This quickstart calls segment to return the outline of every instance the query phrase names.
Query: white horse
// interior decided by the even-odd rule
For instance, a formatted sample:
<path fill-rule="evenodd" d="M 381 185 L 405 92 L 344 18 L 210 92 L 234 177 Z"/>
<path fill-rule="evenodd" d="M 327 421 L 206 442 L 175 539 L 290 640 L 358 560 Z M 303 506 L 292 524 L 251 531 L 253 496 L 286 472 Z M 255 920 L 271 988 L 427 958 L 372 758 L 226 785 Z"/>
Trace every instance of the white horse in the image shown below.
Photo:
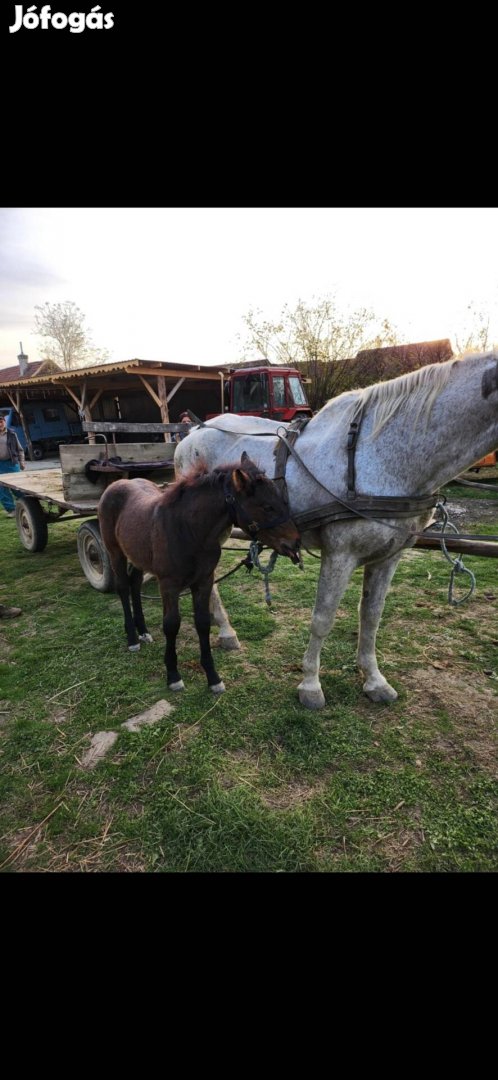
<path fill-rule="evenodd" d="M 288 460 L 286 475 L 292 516 L 299 520 L 299 514 L 330 503 L 332 494 L 354 505 L 355 498 L 348 495 L 348 431 L 361 403 L 363 411 L 354 464 L 357 496 L 429 496 L 498 445 L 498 350 L 427 366 L 398 378 L 346 393 L 328 402 L 310 421 L 295 445 L 303 464 L 292 456 Z M 321 549 L 321 570 L 312 618 L 310 641 L 303 660 L 304 676 L 299 686 L 300 701 L 306 707 L 318 709 L 326 703 L 319 680 L 321 645 L 331 629 L 338 606 L 353 570 L 364 565 L 364 579 L 359 611 L 358 665 L 364 677 L 363 690 L 374 702 L 392 702 L 398 695 L 378 669 L 374 646 L 388 588 L 403 551 L 415 543 L 414 533 L 425 528 L 433 518 L 433 510 L 417 510 L 409 517 L 382 516 L 382 521 L 359 518 L 325 524 L 303 534 L 303 545 Z M 180 476 L 201 459 L 209 469 L 241 456 L 243 450 L 270 476 L 274 475 L 274 452 L 282 425 L 265 419 L 227 414 L 194 429 L 176 450 L 175 467 Z M 238 648 L 238 642 L 218 595 L 213 588 L 212 611 L 220 630 L 220 644 L 227 648 Z"/>

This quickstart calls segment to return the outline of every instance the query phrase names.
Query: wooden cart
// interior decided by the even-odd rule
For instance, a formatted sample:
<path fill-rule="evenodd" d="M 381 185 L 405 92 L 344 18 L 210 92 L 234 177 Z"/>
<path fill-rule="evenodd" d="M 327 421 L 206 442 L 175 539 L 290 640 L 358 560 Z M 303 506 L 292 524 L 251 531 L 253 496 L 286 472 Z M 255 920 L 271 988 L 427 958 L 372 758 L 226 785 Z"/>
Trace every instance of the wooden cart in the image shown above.
<path fill-rule="evenodd" d="M 82 569 L 90 584 L 99 591 L 106 592 L 114 589 L 113 575 L 108 556 L 101 539 L 97 515 L 97 507 L 101 495 L 106 486 L 117 479 L 143 475 L 159 484 L 170 482 L 174 476 L 173 461 L 175 443 L 123 443 L 112 445 L 103 443 L 60 446 L 60 468 L 31 470 L 10 474 L 2 474 L 1 483 L 12 489 L 16 497 L 16 524 L 21 543 L 29 552 L 42 552 L 48 543 L 48 525 L 79 518 L 86 518 L 77 531 L 77 549 Z M 127 425 L 110 423 L 83 425 L 104 434 L 130 430 L 147 433 L 151 427 L 167 431 L 183 430 L 185 425 Z"/>

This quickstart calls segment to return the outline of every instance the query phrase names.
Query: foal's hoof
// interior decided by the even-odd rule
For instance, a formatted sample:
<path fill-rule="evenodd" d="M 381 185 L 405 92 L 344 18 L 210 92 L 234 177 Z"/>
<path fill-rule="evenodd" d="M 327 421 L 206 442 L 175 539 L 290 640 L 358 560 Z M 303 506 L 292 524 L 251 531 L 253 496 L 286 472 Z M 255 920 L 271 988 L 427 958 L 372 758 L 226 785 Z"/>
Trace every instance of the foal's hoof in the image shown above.
<path fill-rule="evenodd" d="M 182 679 L 176 682 L 168 684 L 168 689 L 174 692 L 177 692 L 185 690 L 185 685 Z"/>
<path fill-rule="evenodd" d="M 148 632 L 142 635 L 139 635 L 139 641 L 143 643 L 153 643 L 153 638 Z"/>
<path fill-rule="evenodd" d="M 140 650 L 140 643 L 135 643 L 137 644 L 129 645 L 128 647 L 128 651 L 132 652 L 136 652 Z"/>
<path fill-rule="evenodd" d="M 309 709 L 316 710 L 322 709 L 325 705 L 325 698 L 321 689 L 315 690 L 306 689 L 298 687 L 300 704 Z"/>
<path fill-rule="evenodd" d="M 224 693 L 226 689 L 225 685 L 222 680 L 218 683 L 210 686 L 209 688 L 213 694 L 218 695 Z"/>

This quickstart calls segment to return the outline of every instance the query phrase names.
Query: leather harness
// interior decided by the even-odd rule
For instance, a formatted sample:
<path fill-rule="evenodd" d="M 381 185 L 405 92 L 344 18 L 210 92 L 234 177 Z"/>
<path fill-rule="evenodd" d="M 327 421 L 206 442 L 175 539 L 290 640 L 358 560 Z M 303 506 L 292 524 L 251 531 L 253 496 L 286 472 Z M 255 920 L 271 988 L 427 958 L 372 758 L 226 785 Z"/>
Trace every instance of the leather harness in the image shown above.
<path fill-rule="evenodd" d="M 347 437 L 348 469 L 348 501 L 342 499 L 331 492 L 332 500 L 311 510 L 292 514 L 292 520 L 302 531 L 319 527 L 337 521 L 359 518 L 382 521 L 393 517 L 406 518 L 417 516 L 425 510 L 434 509 L 442 498 L 436 493 L 418 496 L 357 495 L 355 488 L 355 452 L 363 415 L 363 403 L 359 401 L 354 411 Z M 275 473 L 273 478 L 286 504 L 290 505 L 285 475 L 288 456 L 292 455 L 316 484 L 329 491 L 312 473 L 295 449 L 295 443 L 311 417 L 298 417 L 286 427 L 279 428 L 275 433 L 265 432 L 251 433 L 254 437 L 277 435 L 277 444 L 274 450 L 275 462 Z M 234 435 L 251 435 L 250 432 L 236 432 L 213 425 L 214 429 Z M 192 414 L 199 427 L 206 427 L 205 423 Z"/>
<path fill-rule="evenodd" d="M 291 515 L 295 523 L 301 530 L 316 528 L 335 521 L 352 519 L 359 517 L 371 520 L 383 520 L 387 517 L 408 518 L 435 507 L 441 498 L 436 493 L 420 496 L 411 496 L 357 495 L 355 487 L 355 454 L 358 437 L 363 416 L 363 403 L 359 402 L 354 411 L 347 437 L 348 469 L 348 502 L 336 496 L 329 502 L 311 510 Z M 293 447 L 310 418 L 297 418 L 284 433 L 278 431 L 278 443 L 274 451 L 276 460 L 274 481 L 280 486 L 283 498 L 289 502 L 285 477 L 286 466 L 289 455 L 293 455 L 312 477 L 318 483 Z"/>

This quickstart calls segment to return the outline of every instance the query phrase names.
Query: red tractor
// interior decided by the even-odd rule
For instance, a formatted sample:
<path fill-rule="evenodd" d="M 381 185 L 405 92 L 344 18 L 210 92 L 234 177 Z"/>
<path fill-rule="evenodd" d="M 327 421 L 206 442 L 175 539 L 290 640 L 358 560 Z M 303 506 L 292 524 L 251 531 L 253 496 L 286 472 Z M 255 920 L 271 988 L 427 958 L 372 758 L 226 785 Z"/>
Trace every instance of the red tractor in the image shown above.
<path fill-rule="evenodd" d="M 238 414 L 262 416 L 278 421 L 289 422 L 299 416 L 312 416 L 312 410 L 307 400 L 302 378 L 299 371 L 291 367 L 253 365 L 238 369 L 230 369 L 224 385 L 225 411 Z"/>

